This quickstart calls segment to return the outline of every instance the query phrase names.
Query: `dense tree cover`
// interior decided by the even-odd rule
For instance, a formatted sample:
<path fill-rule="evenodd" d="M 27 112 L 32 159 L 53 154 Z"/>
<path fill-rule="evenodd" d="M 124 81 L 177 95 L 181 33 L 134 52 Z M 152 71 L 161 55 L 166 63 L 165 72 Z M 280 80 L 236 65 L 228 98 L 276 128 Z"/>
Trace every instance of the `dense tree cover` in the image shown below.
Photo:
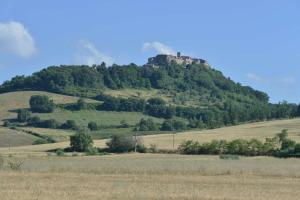
<path fill-rule="evenodd" d="M 213 140 L 213 141 L 201 144 L 199 142 L 190 140 L 182 142 L 178 149 L 182 154 L 229 154 L 251 156 L 257 156 L 261 155 L 285 157 L 295 156 L 300 157 L 300 144 L 288 138 L 287 130 L 283 130 L 275 137 L 266 139 L 264 143 L 256 139 L 247 140 L 241 139 L 236 139 L 231 141 L 221 140 Z"/>
<path fill-rule="evenodd" d="M 35 96 L 31 96 L 29 103 L 30 104 L 30 108 L 32 112 L 47 113 L 52 112 L 54 110 L 55 106 L 52 100 L 50 100 L 48 96 L 44 95 L 33 95 Z"/>
<path fill-rule="evenodd" d="M 268 102 L 268 96 L 264 93 L 235 83 L 231 80 L 223 76 L 221 72 L 213 69 L 209 69 L 202 65 L 194 64 L 186 66 L 173 63 L 168 66 L 161 66 L 157 69 L 150 66 L 138 66 L 134 64 L 120 66 L 116 65 L 109 67 L 105 67 L 105 64 L 92 66 L 52 66 L 42 70 L 28 77 L 22 76 L 17 76 L 8 81 L 4 82 L 0 87 L 0 92 L 5 92 L 19 90 L 41 90 L 67 94 L 70 88 L 84 88 L 89 89 L 98 88 L 103 89 L 108 88 L 112 89 L 135 88 L 151 88 L 167 90 L 176 92 L 193 91 L 201 95 L 205 94 L 211 101 L 215 99 L 223 100 L 227 98 L 233 99 L 237 97 L 241 98 L 240 100 L 245 101 L 249 100 L 254 101 Z"/>

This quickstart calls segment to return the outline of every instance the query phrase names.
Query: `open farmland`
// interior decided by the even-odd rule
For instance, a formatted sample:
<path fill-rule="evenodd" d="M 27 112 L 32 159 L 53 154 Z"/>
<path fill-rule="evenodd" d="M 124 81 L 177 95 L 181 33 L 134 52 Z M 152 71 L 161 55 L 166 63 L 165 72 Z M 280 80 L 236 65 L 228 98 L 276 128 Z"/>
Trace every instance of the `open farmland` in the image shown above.
<path fill-rule="evenodd" d="M 172 155 L 132 154 L 124 154 L 116 155 L 94 157 L 22 157 L 4 159 L 18 159 L 24 162 L 21 171 L 17 172 L 6 169 L 0 170 L 0 187 L 1 199 L 5 200 L 46 199 L 59 199 L 63 200 L 70 199 L 76 200 L 83 199 L 164 199 L 190 199 L 221 200 L 225 199 L 232 200 L 236 199 L 243 200 L 279 200 L 283 199 L 296 200 L 300 194 L 300 161 L 296 159 L 279 159 L 262 157 L 252 158 L 242 158 L 238 160 L 221 160 L 215 156 L 194 156 Z"/>
<path fill-rule="evenodd" d="M 224 139 L 229 141 L 236 139 L 245 139 L 249 140 L 255 138 L 264 141 L 268 137 L 273 137 L 284 129 L 288 129 L 289 137 L 295 141 L 300 142 L 300 118 L 295 118 L 297 119 L 279 120 L 262 122 L 245 124 L 241 125 L 208 130 L 198 131 L 190 131 L 173 134 L 164 134 L 144 136 L 143 139 L 144 143 L 148 146 L 151 144 L 155 144 L 158 148 L 167 149 L 173 149 L 173 137 L 174 135 L 175 149 L 183 140 L 191 140 L 198 141 L 201 143 L 205 142 L 209 142 L 215 139 L 216 140 Z"/>

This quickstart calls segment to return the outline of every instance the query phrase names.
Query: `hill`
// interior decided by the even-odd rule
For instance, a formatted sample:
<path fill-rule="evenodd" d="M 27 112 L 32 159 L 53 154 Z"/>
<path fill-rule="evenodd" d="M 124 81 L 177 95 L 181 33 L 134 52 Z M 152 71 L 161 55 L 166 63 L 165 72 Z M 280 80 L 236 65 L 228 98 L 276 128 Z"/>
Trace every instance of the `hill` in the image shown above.
<path fill-rule="evenodd" d="M 267 94 L 247 86 L 243 86 L 239 83 L 236 83 L 229 78 L 223 76 L 221 72 L 201 63 L 181 64 L 175 62 L 171 62 L 160 66 L 152 66 L 150 65 L 138 66 L 134 64 L 126 65 L 115 65 L 108 67 L 104 63 L 100 65 L 88 66 L 52 66 L 35 73 L 30 76 L 17 76 L 8 81 L 4 82 L 0 87 L 0 92 L 2 93 L 23 90 L 37 90 L 90 98 L 103 101 L 104 100 L 110 101 L 115 100 L 107 97 L 117 97 L 118 99 L 131 98 L 147 101 L 149 98 L 158 97 L 166 101 L 166 106 L 152 107 L 150 111 L 142 109 L 137 110 L 124 108 L 121 111 L 136 111 L 146 113 L 153 116 L 166 118 L 165 112 L 172 112 L 167 115 L 169 117 L 175 116 L 185 118 L 189 120 L 194 120 L 192 127 L 198 127 L 197 121 L 205 124 L 205 127 L 214 128 L 226 125 L 238 124 L 242 122 L 257 121 L 268 119 L 288 118 L 300 115 L 300 108 L 297 110 L 298 105 L 285 103 L 273 104 L 268 103 L 269 98 Z M 116 106 L 110 106 L 109 111 L 120 111 Z M 125 102 L 126 106 L 129 102 Z"/>

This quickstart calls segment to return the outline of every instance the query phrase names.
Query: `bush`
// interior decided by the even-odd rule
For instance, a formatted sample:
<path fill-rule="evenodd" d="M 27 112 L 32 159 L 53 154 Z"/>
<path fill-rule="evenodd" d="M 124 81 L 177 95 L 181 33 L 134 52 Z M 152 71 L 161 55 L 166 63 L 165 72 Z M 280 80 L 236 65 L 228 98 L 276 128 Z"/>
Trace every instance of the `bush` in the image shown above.
<path fill-rule="evenodd" d="M 55 106 L 52 100 L 49 100 L 49 97 L 44 95 L 35 95 L 30 98 L 30 107 L 32 112 L 45 113 L 49 113 L 54 111 Z"/>
<path fill-rule="evenodd" d="M 161 128 L 162 131 L 168 131 L 181 130 L 185 130 L 187 129 L 187 125 L 182 121 L 176 120 L 165 120 L 162 125 Z"/>
<path fill-rule="evenodd" d="M 84 99 L 82 98 L 80 98 L 79 100 L 78 98 L 77 105 L 78 110 L 81 110 L 89 108 L 88 107 L 88 106 Z"/>
<path fill-rule="evenodd" d="M 148 99 L 147 103 L 151 105 L 162 105 L 162 106 L 166 105 L 166 102 L 161 98 L 151 98 L 149 99 Z"/>
<path fill-rule="evenodd" d="M 9 160 L 7 163 L 10 169 L 16 171 L 20 171 L 22 166 L 24 163 L 24 161 L 18 160 Z"/>
<path fill-rule="evenodd" d="M 39 125 L 41 121 L 40 117 L 36 116 L 32 117 L 28 120 L 28 125 L 33 126 L 39 126 Z"/>
<path fill-rule="evenodd" d="M 70 137 L 70 145 L 72 150 L 74 151 L 81 152 L 85 152 L 92 148 L 93 142 L 93 140 L 91 136 L 83 132 L 79 132 Z"/>
<path fill-rule="evenodd" d="M 134 137 L 130 136 L 118 135 L 113 135 L 111 139 L 106 143 L 110 152 L 121 153 L 133 151 L 135 150 L 135 145 L 137 145 L 137 151 L 140 152 L 145 152 L 146 150 L 141 141 L 139 140 L 136 141 Z"/>
<path fill-rule="evenodd" d="M 18 122 L 25 122 L 29 120 L 30 118 L 31 113 L 27 110 L 25 109 L 21 109 L 17 111 L 19 112 L 18 113 L 17 118 Z"/>
<path fill-rule="evenodd" d="M 31 144 L 35 145 L 42 144 L 46 144 L 49 142 L 45 139 L 41 138 L 37 139 Z"/>
<path fill-rule="evenodd" d="M 120 128 L 129 128 L 130 126 L 126 120 L 122 120 L 120 123 Z"/>
<path fill-rule="evenodd" d="M 0 154 L 0 170 L 4 168 L 4 159 Z"/>
<path fill-rule="evenodd" d="M 62 129 L 67 129 L 78 130 L 78 127 L 75 121 L 73 120 L 68 120 L 63 124 L 61 126 Z"/>
<path fill-rule="evenodd" d="M 96 122 L 92 122 L 92 121 L 88 123 L 88 127 L 91 131 L 95 131 L 98 130 L 98 126 Z"/>
<path fill-rule="evenodd" d="M 64 156 L 65 155 L 65 151 L 64 153 L 63 149 L 57 149 L 56 151 L 56 155 L 59 156 Z"/>
<path fill-rule="evenodd" d="M 55 129 L 60 127 L 60 125 L 57 121 L 53 119 L 48 119 L 50 120 L 46 120 L 39 123 L 39 127 L 44 128 L 46 128 Z"/>
<path fill-rule="evenodd" d="M 230 154 L 224 155 L 223 154 L 219 156 L 220 159 L 229 160 L 239 160 L 239 156 L 238 155 L 234 155 Z"/>

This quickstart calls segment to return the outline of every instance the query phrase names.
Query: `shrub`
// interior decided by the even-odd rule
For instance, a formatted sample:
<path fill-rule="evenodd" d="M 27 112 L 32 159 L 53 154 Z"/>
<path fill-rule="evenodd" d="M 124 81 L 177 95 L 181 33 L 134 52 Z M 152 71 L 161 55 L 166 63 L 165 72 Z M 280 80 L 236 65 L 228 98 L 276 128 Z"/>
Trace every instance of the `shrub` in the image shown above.
<path fill-rule="evenodd" d="M 165 120 L 162 125 L 161 128 L 161 130 L 166 131 L 181 130 L 185 130 L 187 129 L 187 125 L 182 121 L 178 120 Z"/>
<path fill-rule="evenodd" d="M 92 149 L 93 141 L 93 140 L 91 136 L 83 132 L 79 132 L 70 137 L 70 144 L 71 148 L 73 151 L 82 152 L 88 151 L 91 147 Z"/>
<path fill-rule="evenodd" d="M 59 156 L 64 156 L 65 155 L 65 151 L 64 153 L 63 149 L 57 149 L 56 151 L 56 155 Z"/>
<path fill-rule="evenodd" d="M 31 114 L 28 110 L 24 109 L 20 109 L 19 111 L 18 109 L 18 113 L 17 118 L 18 122 L 27 122 L 25 121 L 29 120 Z"/>
<path fill-rule="evenodd" d="M 4 159 L 0 154 L 0 170 L 4 168 Z"/>
<path fill-rule="evenodd" d="M 149 99 L 148 99 L 147 103 L 151 105 L 162 105 L 162 106 L 166 105 L 166 102 L 161 98 L 151 98 Z"/>
<path fill-rule="evenodd" d="M 45 139 L 41 138 L 37 139 L 31 144 L 35 145 L 42 144 L 46 144 L 49 142 Z"/>
<path fill-rule="evenodd" d="M 11 123 L 7 120 L 5 120 L 3 126 L 6 127 L 10 127 L 11 125 Z"/>
<path fill-rule="evenodd" d="M 60 125 L 57 121 L 53 119 L 48 119 L 50 120 L 46 120 L 39 123 L 39 127 L 44 128 L 56 129 L 56 128 L 60 127 Z"/>
<path fill-rule="evenodd" d="M 296 153 L 300 153 L 300 144 L 299 143 L 295 145 L 294 152 Z"/>
<path fill-rule="evenodd" d="M 91 121 L 91 122 L 88 123 L 88 127 L 91 131 L 95 131 L 98 130 L 98 126 L 96 122 Z"/>
<path fill-rule="evenodd" d="M 82 98 L 80 98 L 79 100 L 78 98 L 77 105 L 78 110 L 81 110 L 89 108 L 88 107 L 88 106 L 84 99 Z"/>
<path fill-rule="evenodd" d="M 183 142 L 179 145 L 178 149 L 181 154 L 199 154 L 200 151 L 201 153 L 201 145 L 196 141 L 188 140 Z"/>
<path fill-rule="evenodd" d="M 66 129 L 78 130 L 78 127 L 75 121 L 73 120 L 67 120 L 63 125 L 62 123 L 61 128 Z"/>
<path fill-rule="evenodd" d="M 229 160 L 239 160 L 239 156 L 237 155 L 228 154 L 224 155 L 223 154 L 219 156 L 220 159 Z"/>
<path fill-rule="evenodd" d="M 173 124 L 171 120 L 165 120 L 162 125 L 160 130 L 165 131 L 171 131 L 175 130 L 173 126 Z"/>
<path fill-rule="evenodd" d="M 93 148 L 89 148 L 86 152 L 85 155 L 89 156 L 90 155 L 97 155 L 99 152 L 97 148 L 91 147 Z"/>
<path fill-rule="evenodd" d="M 9 160 L 7 163 L 10 169 L 16 171 L 22 170 L 21 169 L 21 168 L 24 163 L 24 161 L 18 160 Z"/>
<path fill-rule="evenodd" d="M 122 120 L 120 123 L 120 127 L 123 128 L 129 128 L 130 126 L 126 120 Z"/>
<path fill-rule="evenodd" d="M 31 117 L 28 121 L 28 125 L 33 126 L 39 126 L 39 125 L 41 121 L 40 117 L 36 116 Z"/>
<path fill-rule="evenodd" d="M 55 106 L 52 100 L 49 100 L 49 97 L 44 95 L 35 95 L 30 98 L 30 107 L 32 112 L 44 113 L 48 113 L 53 112 Z"/>

